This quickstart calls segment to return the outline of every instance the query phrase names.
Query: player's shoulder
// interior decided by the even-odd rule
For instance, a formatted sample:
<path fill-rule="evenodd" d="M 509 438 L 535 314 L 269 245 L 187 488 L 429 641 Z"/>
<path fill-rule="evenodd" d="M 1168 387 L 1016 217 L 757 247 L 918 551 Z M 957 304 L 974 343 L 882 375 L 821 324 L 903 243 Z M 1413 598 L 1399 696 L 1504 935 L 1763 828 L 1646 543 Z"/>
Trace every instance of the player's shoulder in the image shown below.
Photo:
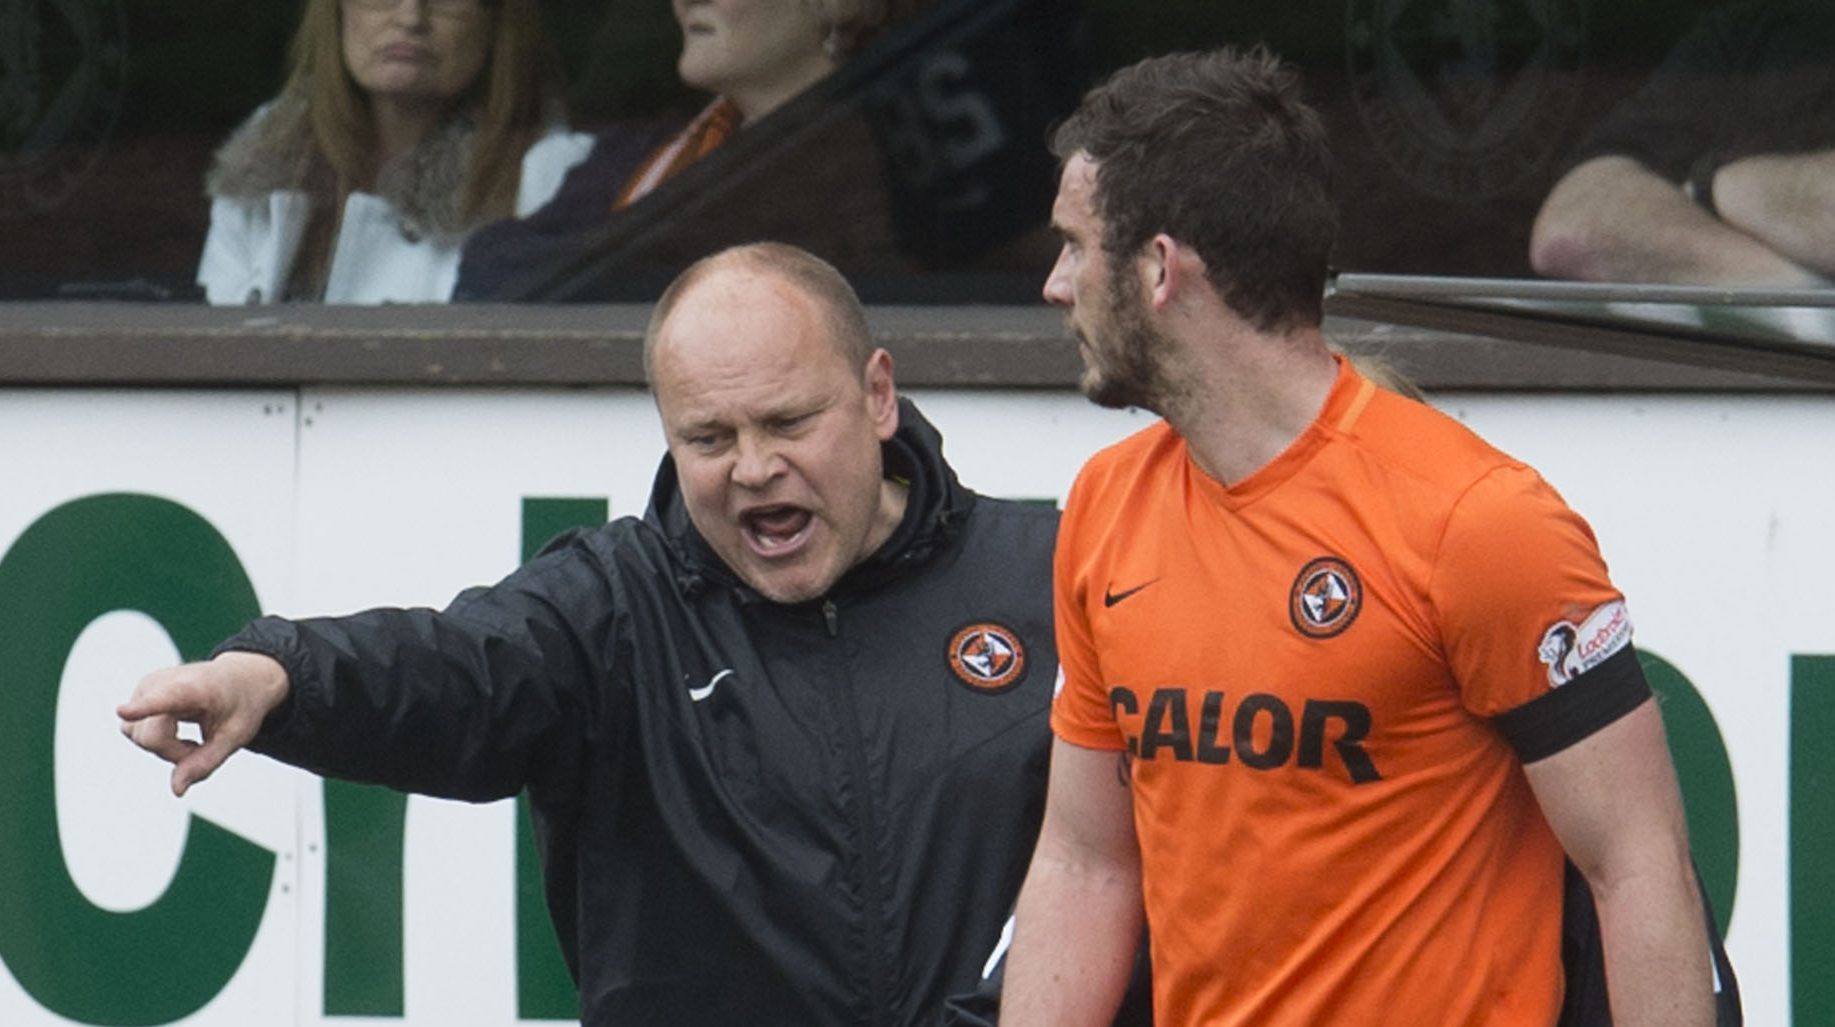
<path fill-rule="evenodd" d="M 1184 441 L 1164 419 L 1159 420 L 1099 450 L 1086 460 L 1077 477 L 1077 491 L 1087 494 L 1102 492 L 1156 471 L 1169 460 L 1183 458 Z"/>
<path fill-rule="evenodd" d="M 1368 459 L 1388 469 L 1399 480 L 1412 482 L 1426 491 L 1461 494 L 1482 480 L 1535 474 L 1525 464 L 1494 446 L 1461 421 L 1427 403 L 1378 388 L 1347 435 Z"/>
<path fill-rule="evenodd" d="M 1482 525 L 1486 531 L 1523 532 L 1558 521 L 1581 522 L 1557 490 L 1535 468 L 1488 442 L 1464 423 L 1430 405 L 1379 389 L 1352 432 L 1378 482 L 1371 481 L 1425 524 L 1450 525 L 1456 518 L 1467 525 Z"/>

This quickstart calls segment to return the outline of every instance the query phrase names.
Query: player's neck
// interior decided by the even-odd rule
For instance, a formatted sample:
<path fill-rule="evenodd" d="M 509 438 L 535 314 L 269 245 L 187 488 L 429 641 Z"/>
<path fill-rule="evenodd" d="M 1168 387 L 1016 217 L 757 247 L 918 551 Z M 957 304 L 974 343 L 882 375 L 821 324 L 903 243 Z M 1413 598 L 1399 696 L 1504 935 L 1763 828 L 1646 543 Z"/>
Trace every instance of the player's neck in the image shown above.
<path fill-rule="evenodd" d="M 1206 346 L 1191 362 L 1193 385 L 1165 415 L 1169 423 L 1184 437 L 1199 468 L 1227 486 L 1239 482 L 1274 460 L 1310 427 L 1324 405 L 1337 375 L 1336 363 L 1317 326 L 1274 335 L 1252 332 L 1218 346 Z"/>

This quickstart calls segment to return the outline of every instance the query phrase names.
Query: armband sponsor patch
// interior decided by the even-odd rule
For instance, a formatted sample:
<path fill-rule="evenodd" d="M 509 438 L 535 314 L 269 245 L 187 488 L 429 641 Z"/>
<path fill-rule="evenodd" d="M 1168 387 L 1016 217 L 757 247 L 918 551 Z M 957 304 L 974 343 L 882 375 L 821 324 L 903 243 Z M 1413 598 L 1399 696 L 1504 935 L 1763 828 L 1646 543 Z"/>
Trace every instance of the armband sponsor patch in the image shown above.
<path fill-rule="evenodd" d="M 1632 627 L 1624 600 L 1615 600 L 1599 607 L 1578 624 L 1564 619 L 1552 625 L 1543 634 L 1537 650 L 1538 659 L 1546 666 L 1550 686 L 1561 686 L 1603 662 L 1626 647 L 1631 641 Z"/>

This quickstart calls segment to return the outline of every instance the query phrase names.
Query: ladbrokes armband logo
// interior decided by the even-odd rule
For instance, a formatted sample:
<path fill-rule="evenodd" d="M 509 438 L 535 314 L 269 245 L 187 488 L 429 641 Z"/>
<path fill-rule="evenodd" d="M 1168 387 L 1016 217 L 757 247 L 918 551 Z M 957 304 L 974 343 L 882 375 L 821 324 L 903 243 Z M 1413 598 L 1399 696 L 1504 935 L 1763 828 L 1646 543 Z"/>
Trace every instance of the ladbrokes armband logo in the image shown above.
<path fill-rule="evenodd" d="M 1626 647 L 1631 642 L 1632 628 L 1624 600 L 1617 600 L 1599 607 L 1578 624 L 1565 620 L 1553 624 L 1545 632 L 1538 646 L 1538 658 L 1546 667 L 1551 687 L 1563 685 L 1603 662 Z"/>
<path fill-rule="evenodd" d="M 0 216 L 48 210 L 70 193 L 97 160 L 120 112 L 125 80 L 125 15 L 120 0 L 28 0 L 0 3 Z"/>

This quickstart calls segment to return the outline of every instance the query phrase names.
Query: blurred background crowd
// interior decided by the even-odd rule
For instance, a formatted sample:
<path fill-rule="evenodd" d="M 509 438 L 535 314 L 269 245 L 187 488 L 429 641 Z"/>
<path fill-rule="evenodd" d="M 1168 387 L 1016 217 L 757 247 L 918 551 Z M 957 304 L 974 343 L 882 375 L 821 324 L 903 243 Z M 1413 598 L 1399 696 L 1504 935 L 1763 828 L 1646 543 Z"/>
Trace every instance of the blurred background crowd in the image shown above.
<path fill-rule="evenodd" d="M 1057 171 L 1043 144 L 1048 130 L 1102 73 L 1152 53 L 1261 42 L 1298 64 L 1329 123 L 1339 164 L 1340 271 L 1820 289 L 1835 266 L 1835 6 L 1824 0 L 1339 0 L 1333 3 L 1076 0 L 197 0 L 179 6 L 147 0 L 25 1 L 0 5 L 0 298 L 118 297 L 223 303 L 649 300 L 681 266 L 723 245 L 768 237 L 808 247 L 849 273 L 869 302 L 1031 302 L 1057 243 L 1046 224 Z"/>

